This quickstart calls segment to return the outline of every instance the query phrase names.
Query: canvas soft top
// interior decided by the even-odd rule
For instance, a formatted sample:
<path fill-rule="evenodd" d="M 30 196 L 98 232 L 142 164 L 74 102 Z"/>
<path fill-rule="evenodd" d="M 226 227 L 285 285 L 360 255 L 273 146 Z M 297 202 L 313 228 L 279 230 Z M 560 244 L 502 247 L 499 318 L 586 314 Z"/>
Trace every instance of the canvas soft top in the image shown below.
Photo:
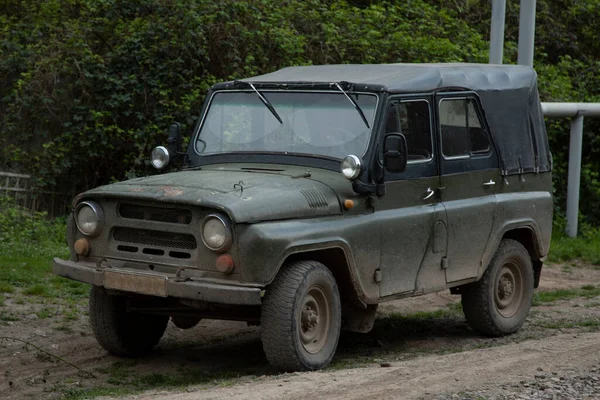
<path fill-rule="evenodd" d="M 542 172 L 551 170 L 552 162 L 536 81 L 537 75 L 531 67 L 516 65 L 462 64 L 345 64 L 343 65 L 329 65 L 290 67 L 267 74 L 245 79 L 260 86 L 267 86 L 281 84 L 319 87 L 335 82 L 348 82 L 351 90 L 381 91 L 391 93 L 408 93 L 431 92 L 446 90 L 471 90 L 477 93 L 481 101 L 493 137 L 501 158 L 503 174 L 515 174 L 527 172 Z M 232 81 L 215 85 L 213 89 L 229 89 L 236 85 Z"/>

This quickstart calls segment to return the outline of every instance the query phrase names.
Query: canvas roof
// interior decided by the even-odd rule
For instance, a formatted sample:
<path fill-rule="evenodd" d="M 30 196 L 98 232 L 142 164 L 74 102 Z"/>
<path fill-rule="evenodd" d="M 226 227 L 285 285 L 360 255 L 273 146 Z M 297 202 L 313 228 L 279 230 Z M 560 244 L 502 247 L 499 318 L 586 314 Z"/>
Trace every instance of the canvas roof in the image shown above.
<path fill-rule="evenodd" d="M 293 87 L 295 85 L 321 87 L 334 83 L 347 82 L 351 84 L 351 90 L 367 90 L 393 93 L 417 93 L 466 89 L 476 92 L 479 97 L 501 160 L 501 170 L 504 175 L 531 172 L 551 171 L 552 161 L 537 86 L 537 76 L 534 70 L 527 66 L 515 65 L 468 64 L 450 63 L 448 64 L 356 64 L 301 66 L 284 68 L 274 72 L 245 79 L 242 81 L 255 83 L 258 87 L 268 87 L 272 85 Z M 232 89 L 236 87 L 235 82 L 226 82 L 214 85 L 213 89 Z"/>

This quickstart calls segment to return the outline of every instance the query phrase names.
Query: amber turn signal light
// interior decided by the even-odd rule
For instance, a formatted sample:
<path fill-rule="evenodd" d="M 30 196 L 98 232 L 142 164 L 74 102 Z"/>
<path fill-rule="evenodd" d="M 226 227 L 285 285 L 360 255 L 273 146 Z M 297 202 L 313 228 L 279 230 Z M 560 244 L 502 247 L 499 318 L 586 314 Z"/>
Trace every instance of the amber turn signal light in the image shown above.
<path fill-rule="evenodd" d="M 349 210 L 353 208 L 355 204 L 353 200 L 347 199 L 344 201 L 344 205 L 345 209 Z"/>
<path fill-rule="evenodd" d="M 223 254 L 218 257 L 216 261 L 216 267 L 218 271 L 224 273 L 228 274 L 232 272 L 235 266 L 232 257 L 228 254 Z"/>
<path fill-rule="evenodd" d="M 76 240 L 74 244 L 74 248 L 75 252 L 77 255 L 86 256 L 88 255 L 90 250 L 90 246 L 89 241 L 85 238 L 81 238 L 77 240 Z"/>

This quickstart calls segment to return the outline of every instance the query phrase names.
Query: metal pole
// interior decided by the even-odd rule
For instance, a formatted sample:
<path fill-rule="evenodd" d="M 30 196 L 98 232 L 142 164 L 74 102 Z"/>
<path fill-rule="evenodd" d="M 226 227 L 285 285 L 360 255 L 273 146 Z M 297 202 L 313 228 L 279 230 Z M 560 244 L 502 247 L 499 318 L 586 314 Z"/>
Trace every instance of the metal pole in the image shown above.
<path fill-rule="evenodd" d="M 518 64 L 523 65 L 527 65 L 533 67 L 534 51 L 535 24 L 536 14 L 536 0 L 521 0 L 520 5 L 520 15 L 518 48 Z"/>
<path fill-rule="evenodd" d="M 567 204 L 567 223 L 566 232 L 569 237 L 577 237 L 580 181 L 581 162 L 582 154 L 583 128 L 583 122 L 584 116 L 578 115 L 571 121 L 570 137 L 568 173 Z"/>
<path fill-rule="evenodd" d="M 502 64 L 503 60 L 504 31 L 505 27 L 505 18 L 506 0 L 492 0 L 492 15 L 491 20 L 490 43 L 489 64 Z"/>

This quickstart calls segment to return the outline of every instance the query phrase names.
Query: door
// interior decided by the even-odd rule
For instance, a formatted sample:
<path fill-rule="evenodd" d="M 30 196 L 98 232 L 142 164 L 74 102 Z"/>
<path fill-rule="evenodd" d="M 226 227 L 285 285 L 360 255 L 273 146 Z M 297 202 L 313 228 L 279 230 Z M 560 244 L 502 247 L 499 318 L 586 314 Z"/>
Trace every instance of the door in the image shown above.
<path fill-rule="evenodd" d="M 447 283 L 455 282 L 476 277 L 484 249 L 489 239 L 496 205 L 495 188 L 501 178 L 498 163 L 498 158 L 477 97 L 473 94 L 457 93 L 436 96 L 437 108 L 437 124 L 440 143 L 441 179 L 441 200 L 446 210 L 448 222 L 448 247 L 445 265 Z"/>
<path fill-rule="evenodd" d="M 399 174 L 384 172 L 384 179 L 387 193 L 376 201 L 376 209 L 381 228 L 382 244 L 380 293 L 382 297 L 415 290 L 417 275 L 424 264 L 437 264 L 438 270 L 440 259 L 445 255 L 446 243 L 438 243 L 438 250 L 434 255 L 432 251 L 432 242 L 434 226 L 437 219 L 446 219 L 438 197 L 439 178 L 436 151 L 432 134 L 432 115 L 431 98 L 424 98 L 392 98 L 388 107 L 386 125 L 382 135 L 393 133 L 402 133 L 407 140 L 408 163 L 405 171 Z M 445 239 L 445 233 L 437 236 Z"/>

